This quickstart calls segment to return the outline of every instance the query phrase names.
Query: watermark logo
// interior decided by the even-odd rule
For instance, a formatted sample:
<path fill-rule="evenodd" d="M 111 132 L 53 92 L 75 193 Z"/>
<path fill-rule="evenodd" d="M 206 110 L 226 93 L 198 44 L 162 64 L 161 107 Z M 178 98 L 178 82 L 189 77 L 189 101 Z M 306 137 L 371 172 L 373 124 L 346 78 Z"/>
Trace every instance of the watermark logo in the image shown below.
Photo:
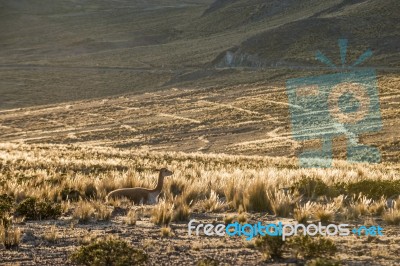
<path fill-rule="evenodd" d="M 323 225 L 319 222 L 318 224 L 283 224 L 282 222 L 265 224 L 260 222 L 253 224 L 246 223 L 242 224 L 237 222 L 226 225 L 224 224 L 209 224 L 197 223 L 193 219 L 188 222 L 188 233 L 190 237 L 193 234 L 198 236 L 200 234 L 208 236 L 223 236 L 227 235 L 231 237 L 236 236 L 244 236 L 246 240 L 251 241 L 254 237 L 267 235 L 272 236 L 281 237 L 284 242 L 288 237 L 302 234 L 312 236 L 318 235 L 325 236 L 347 236 L 353 234 L 359 236 L 383 236 L 383 228 L 379 226 L 371 226 L 369 227 L 365 226 L 355 227 L 350 231 L 350 224 L 333 224 Z"/>
<path fill-rule="evenodd" d="M 333 139 L 337 137 L 346 136 L 347 152 L 347 160 L 353 162 L 361 162 L 378 163 L 381 159 L 379 150 L 374 147 L 360 144 L 358 138 L 360 134 L 379 131 L 382 126 L 378 95 L 376 74 L 374 68 L 360 69 L 354 68 L 372 56 L 372 50 L 367 50 L 350 66 L 346 66 L 347 39 L 340 39 L 339 42 L 342 67 L 335 66 L 323 53 L 318 51 L 316 55 L 317 59 L 339 72 L 332 74 L 291 79 L 287 80 L 286 87 L 288 96 L 293 138 L 298 141 L 320 140 L 321 144 L 320 148 L 315 150 L 306 150 L 299 154 L 299 162 L 301 167 L 331 167 L 333 156 Z"/>

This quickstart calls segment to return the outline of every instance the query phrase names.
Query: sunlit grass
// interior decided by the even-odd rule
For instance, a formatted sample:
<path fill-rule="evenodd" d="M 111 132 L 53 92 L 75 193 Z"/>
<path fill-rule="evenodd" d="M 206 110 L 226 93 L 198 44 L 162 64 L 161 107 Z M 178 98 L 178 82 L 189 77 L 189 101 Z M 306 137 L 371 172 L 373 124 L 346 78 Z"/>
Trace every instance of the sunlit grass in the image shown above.
<path fill-rule="evenodd" d="M 155 186 L 158 167 L 166 167 L 173 171 L 174 175 L 166 179 L 161 201 L 150 209 L 152 221 L 161 225 L 188 220 L 191 213 L 201 211 L 212 212 L 231 211 L 264 212 L 281 217 L 294 218 L 298 221 L 304 222 L 312 218 L 324 222 L 333 221 L 338 217 L 349 219 L 358 219 L 369 215 L 390 217 L 395 216 L 393 212 L 388 212 L 388 197 L 384 194 L 399 182 L 400 178 L 395 165 L 384 165 L 350 164 L 343 161 L 335 161 L 333 168 L 323 169 L 305 169 L 297 168 L 295 160 L 257 156 L 241 156 L 217 154 L 188 154 L 177 152 L 154 152 L 138 150 L 131 151 L 100 147 L 61 145 L 44 145 L 0 144 L 0 163 L 7 166 L 0 169 L 0 195 L 7 194 L 13 199 L 14 205 L 4 203 L 11 213 L 25 199 L 32 197 L 45 202 L 61 204 L 62 213 L 71 213 L 73 218 L 82 222 L 111 219 L 113 208 L 131 209 L 132 203 L 128 200 L 109 201 L 105 206 L 105 195 L 115 188 L 141 186 L 150 188 Z M 134 224 L 139 213 L 127 215 L 128 224 Z M 375 182 L 383 187 L 381 191 L 370 187 Z M 363 189 L 367 195 L 373 195 L 373 200 L 362 193 Z M 364 188 L 363 183 L 369 184 Z"/>

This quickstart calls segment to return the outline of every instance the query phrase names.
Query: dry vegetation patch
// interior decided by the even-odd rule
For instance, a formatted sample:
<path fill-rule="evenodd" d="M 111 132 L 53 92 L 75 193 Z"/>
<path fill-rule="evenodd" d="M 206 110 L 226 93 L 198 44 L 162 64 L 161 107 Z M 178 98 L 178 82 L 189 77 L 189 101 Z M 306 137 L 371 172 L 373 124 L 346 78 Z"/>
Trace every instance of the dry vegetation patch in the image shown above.
<path fill-rule="evenodd" d="M 0 208 L 3 221 L 0 234 L 3 245 L 11 248 L 19 245 L 34 242 L 27 234 L 21 233 L 19 222 L 7 224 L 8 219 L 26 219 L 30 226 L 40 224 L 41 220 L 50 219 L 54 221 L 43 235 L 47 245 L 61 245 L 70 238 L 60 232 L 71 232 L 61 226 L 75 228 L 77 234 L 81 230 L 102 230 L 107 234 L 125 237 L 135 234 L 133 239 L 147 238 L 142 233 L 152 234 L 156 241 L 169 241 L 175 245 L 167 248 L 168 252 L 189 258 L 184 243 L 181 249 L 176 241 L 188 241 L 186 222 L 191 219 L 205 219 L 211 222 L 229 223 L 236 221 L 240 223 L 292 219 L 302 223 L 317 222 L 328 223 L 338 223 L 342 222 L 358 224 L 366 223 L 399 227 L 399 196 L 396 187 L 400 179 L 396 165 L 384 164 L 375 165 L 353 164 L 336 160 L 332 169 L 302 169 L 297 167 L 294 159 L 253 156 L 235 156 L 231 155 L 148 151 L 142 150 L 120 150 L 112 148 L 66 145 L 44 145 L 0 144 L 0 183 Z M 254 254 L 259 254 L 257 260 L 274 259 L 285 260 L 294 256 L 299 261 L 309 261 L 317 266 L 322 260 L 317 255 L 338 253 L 343 254 L 342 244 L 338 240 L 294 239 L 281 250 L 277 243 L 255 245 Z M 135 206 L 128 200 L 105 201 L 105 195 L 113 189 L 134 186 L 153 187 L 155 183 L 155 169 L 166 166 L 172 170 L 174 175 L 166 179 L 160 200 L 155 206 Z M 81 263 L 105 243 L 91 238 L 74 256 L 75 261 L 81 259 Z M 224 239 L 237 248 L 252 249 L 249 243 Z M 152 246 L 144 250 L 150 252 L 149 259 L 156 254 L 157 247 Z M 191 249 L 188 243 L 187 250 L 201 253 L 201 249 Z M 331 247 L 324 251 L 319 250 L 322 246 Z M 82 234 L 79 239 L 85 239 L 87 234 Z M 393 251 L 388 251 L 389 257 L 394 255 Z M 232 255 L 227 255 L 224 259 L 231 259 Z"/>

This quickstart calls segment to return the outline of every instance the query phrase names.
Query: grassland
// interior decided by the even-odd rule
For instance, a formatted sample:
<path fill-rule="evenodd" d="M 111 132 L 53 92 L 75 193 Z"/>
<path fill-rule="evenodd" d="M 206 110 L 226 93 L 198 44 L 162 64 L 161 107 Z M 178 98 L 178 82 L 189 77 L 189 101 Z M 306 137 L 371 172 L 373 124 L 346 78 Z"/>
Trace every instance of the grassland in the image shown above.
<path fill-rule="evenodd" d="M 294 159 L 276 158 L 261 156 L 243 156 L 173 152 L 160 152 L 141 150 L 120 150 L 113 148 L 76 145 L 50 145 L 2 144 L 0 148 L 1 170 L 1 194 L 5 193 L 13 198 L 11 212 L 17 210 L 13 225 L 24 232 L 17 249 L 1 250 L 3 262 L 35 265 L 35 261 L 45 265 L 65 263 L 77 246 L 111 235 L 117 236 L 133 244 L 135 248 L 143 249 L 149 257 L 149 264 L 182 262 L 193 264 L 208 258 L 224 264 L 262 264 L 269 255 L 257 248 L 256 242 L 247 241 L 240 237 L 210 238 L 188 236 L 186 221 L 194 218 L 204 222 L 231 220 L 274 222 L 278 220 L 292 223 L 297 219 L 303 222 L 331 221 L 336 223 L 345 222 L 353 225 L 362 224 L 380 224 L 386 231 L 383 237 L 372 238 L 351 236 L 332 238 L 339 251 L 332 258 L 345 264 L 360 263 L 367 265 L 393 265 L 399 255 L 399 236 L 397 231 L 400 213 L 398 208 L 400 201 L 395 202 L 398 192 L 395 187 L 400 185 L 400 178 L 397 165 L 351 165 L 343 161 L 336 161 L 333 169 L 299 169 Z M 104 196 L 114 188 L 140 185 L 150 187 L 155 184 L 155 169 L 166 165 L 175 172 L 164 184 L 163 200 L 155 206 L 132 206 L 128 201 L 115 201 L 104 206 Z M 22 211 L 21 205 L 28 197 L 54 204 L 60 204 L 61 212 L 57 219 L 43 220 L 19 219 L 17 213 Z M 283 259 L 274 260 L 276 264 L 292 261 L 299 263 L 306 261 L 301 255 L 295 256 L 289 252 L 283 252 Z M 171 215 L 171 221 L 163 225 L 157 225 L 158 215 Z M 383 189 L 371 192 L 369 186 L 362 186 L 363 182 L 370 182 L 374 186 L 381 184 Z M 280 188 L 289 188 L 292 192 L 287 194 Z M 317 253 L 306 260 L 322 255 Z M 167 207 L 170 213 L 162 212 Z M 165 233 L 165 226 L 170 229 Z"/>

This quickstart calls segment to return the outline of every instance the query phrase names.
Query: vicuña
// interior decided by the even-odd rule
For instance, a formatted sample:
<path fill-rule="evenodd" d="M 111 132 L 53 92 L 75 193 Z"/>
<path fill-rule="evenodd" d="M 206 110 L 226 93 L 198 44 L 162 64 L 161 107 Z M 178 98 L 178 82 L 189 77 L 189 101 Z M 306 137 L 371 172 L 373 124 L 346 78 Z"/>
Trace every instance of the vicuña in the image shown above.
<path fill-rule="evenodd" d="M 163 187 L 163 182 L 165 177 L 173 174 L 173 172 L 165 168 L 159 169 L 159 175 L 157 184 L 154 189 L 149 189 L 140 187 L 130 188 L 125 188 L 117 189 L 112 191 L 106 196 L 106 200 L 125 197 L 131 200 L 136 204 L 142 203 L 145 204 L 155 204 L 161 191 Z"/>

